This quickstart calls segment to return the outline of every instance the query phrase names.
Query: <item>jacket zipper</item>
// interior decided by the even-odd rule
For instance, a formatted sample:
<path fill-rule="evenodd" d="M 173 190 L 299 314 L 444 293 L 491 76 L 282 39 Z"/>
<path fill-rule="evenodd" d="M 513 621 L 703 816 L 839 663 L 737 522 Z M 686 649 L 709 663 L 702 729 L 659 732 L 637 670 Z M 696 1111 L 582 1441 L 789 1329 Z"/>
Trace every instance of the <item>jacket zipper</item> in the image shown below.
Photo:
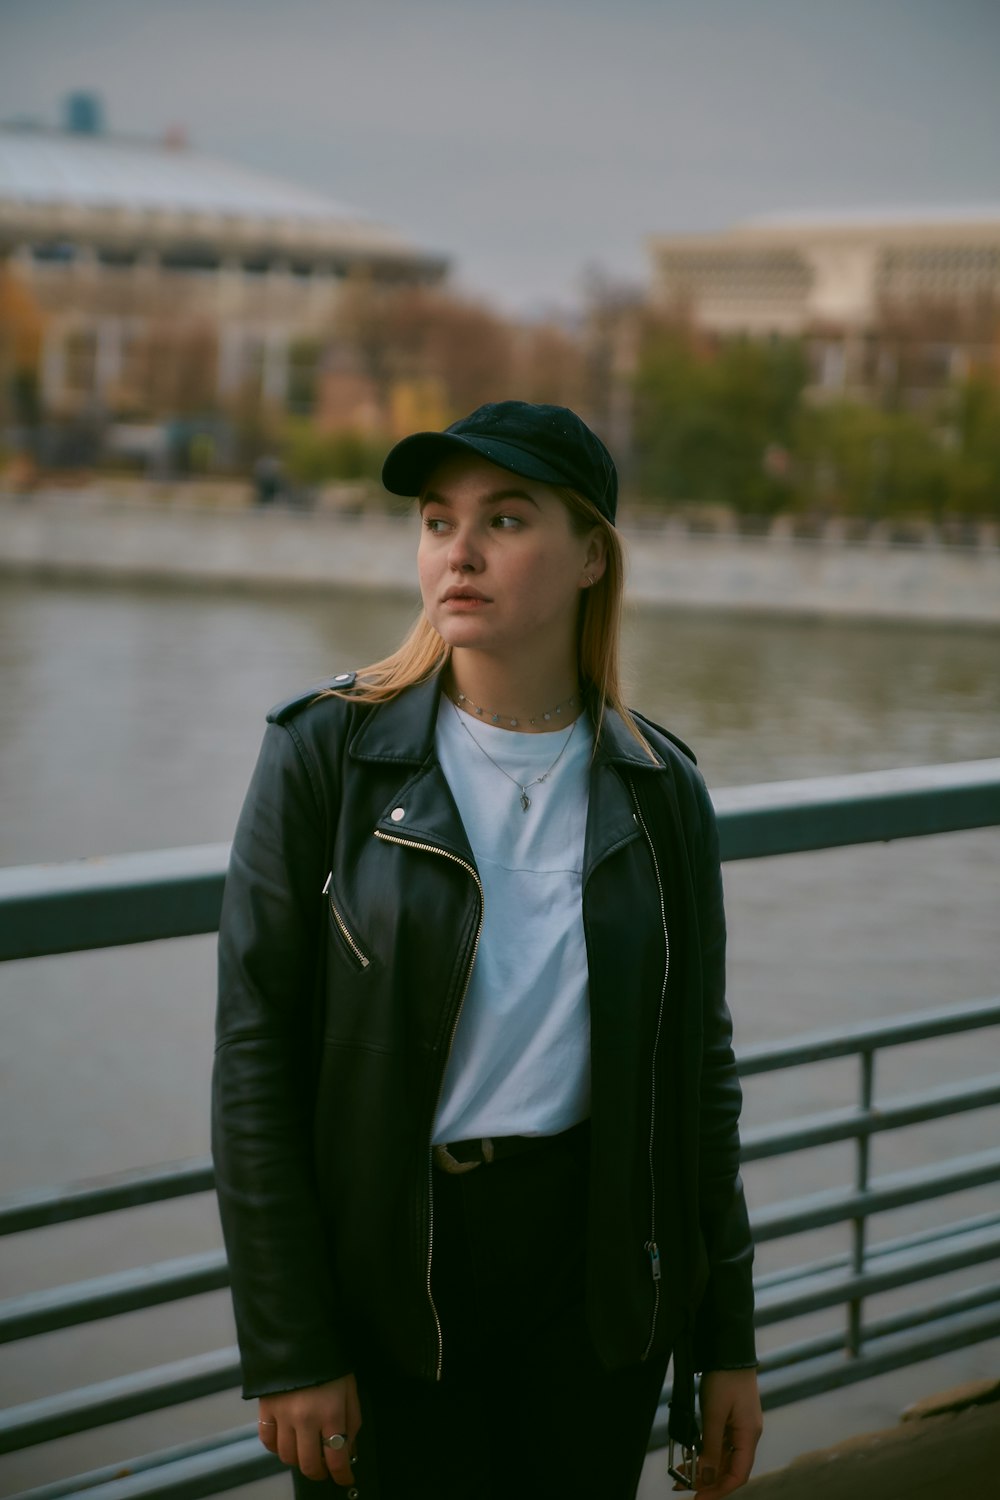
<path fill-rule="evenodd" d="M 450 1055 L 471 978 L 483 927 L 485 900 L 482 884 L 475 867 L 458 856 L 436 846 L 388 834 L 376 829 L 375 837 L 387 842 L 441 856 L 457 864 L 474 879 L 479 895 L 479 917 L 471 956 L 466 972 L 460 999 L 450 1031 L 445 1059 L 445 1068 Z M 435 1380 L 441 1381 L 443 1362 L 443 1335 L 439 1315 L 434 1301 L 431 1284 L 434 1225 L 433 1184 L 433 1156 L 428 1150 L 428 1236 L 425 1281 L 427 1297 L 435 1323 L 437 1338 L 437 1356 Z M 443 1068 L 438 1094 L 443 1083 Z"/>
<path fill-rule="evenodd" d="M 660 1254 L 656 1236 L 656 1181 L 654 1163 L 654 1142 L 656 1118 L 656 1081 L 657 1059 L 665 1005 L 670 958 L 670 949 L 664 892 L 654 845 L 641 812 L 634 787 L 630 785 L 636 819 L 641 827 L 650 851 L 658 890 L 665 949 L 664 971 L 655 1034 L 651 1070 L 651 1098 L 648 1155 L 651 1194 L 650 1235 L 644 1246 L 649 1258 L 654 1290 L 654 1305 L 649 1340 L 642 1356 L 643 1360 L 648 1357 L 653 1345 L 661 1297 L 661 1271 Z"/>
<path fill-rule="evenodd" d="M 331 913 L 345 941 L 359 964 L 363 969 L 369 966 L 370 961 L 357 944 L 347 926 L 330 893 L 330 889 L 332 881 L 332 870 L 323 887 L 323 894 L 327 895 Z"/>

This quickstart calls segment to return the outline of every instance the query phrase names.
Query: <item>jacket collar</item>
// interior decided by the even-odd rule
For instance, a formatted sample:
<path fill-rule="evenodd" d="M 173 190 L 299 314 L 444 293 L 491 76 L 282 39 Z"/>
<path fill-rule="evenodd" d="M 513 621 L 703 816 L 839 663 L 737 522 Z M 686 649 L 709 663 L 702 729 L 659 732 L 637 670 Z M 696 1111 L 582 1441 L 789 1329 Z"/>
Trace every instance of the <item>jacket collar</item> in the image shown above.
<path fill-rule="evenodd" d="M 372 762 L 422 765 L 433 757 L 440 688 L 439 675 L 404 691 L 388 702 L 378 706 L 366 717 L 350 743 L 349 752 L 353 759 Z M 630 733 L 620 715 L 613 708 L 606 708 L 595 751 L 595 763 L 615 764 L 645 771 L 664 770 L 664 763 L 659 756 L 653 762 Z"/>

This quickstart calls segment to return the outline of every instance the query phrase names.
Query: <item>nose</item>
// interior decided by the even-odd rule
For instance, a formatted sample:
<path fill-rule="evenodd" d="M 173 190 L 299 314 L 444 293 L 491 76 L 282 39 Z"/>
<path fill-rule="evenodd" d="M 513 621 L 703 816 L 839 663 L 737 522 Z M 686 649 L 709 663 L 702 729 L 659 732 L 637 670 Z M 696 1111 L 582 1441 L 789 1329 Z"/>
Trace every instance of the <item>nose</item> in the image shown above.
<path fill-rule="evenodd" d="M 465 525 L 460 525 L 455 529 L 450 543 L 448 559 L 449 567 L 454 571 L 464 573 L 479 571 L 482 565 L 482 555 L 471 528 Z"/>

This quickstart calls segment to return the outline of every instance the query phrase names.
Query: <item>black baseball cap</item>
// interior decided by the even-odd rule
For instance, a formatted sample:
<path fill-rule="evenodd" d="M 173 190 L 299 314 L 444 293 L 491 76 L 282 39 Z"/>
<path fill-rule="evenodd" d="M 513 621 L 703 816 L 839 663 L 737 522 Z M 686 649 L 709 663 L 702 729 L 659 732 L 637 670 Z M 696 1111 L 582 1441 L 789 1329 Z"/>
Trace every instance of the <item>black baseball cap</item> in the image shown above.
<path fill-rule="evenodd" d="M 459 454 L 475 454 L 515 474 L 544 483 L 570 487 L 592 502 L 607 521 L 614 522 L 617 503 L 617 471 L 607 447 L 573 411 L 561 406 L 507 401 L 485 404 L 441 432 L 419 432 L 404 439 L 389 452 L 382 469 L 382 483 L 389 492 L 404 496 L 418 496 L 434 467 Z"/>

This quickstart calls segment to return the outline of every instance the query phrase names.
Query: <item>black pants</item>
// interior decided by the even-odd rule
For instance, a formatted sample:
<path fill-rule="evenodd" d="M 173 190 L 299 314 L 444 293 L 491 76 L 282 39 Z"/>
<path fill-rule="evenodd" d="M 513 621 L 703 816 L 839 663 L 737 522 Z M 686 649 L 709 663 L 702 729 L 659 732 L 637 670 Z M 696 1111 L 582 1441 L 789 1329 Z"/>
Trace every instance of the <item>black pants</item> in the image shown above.
<path fill-rule="evenodd" d="M 633 1500 L 666 1367 L 665 1358 L 609 1375 L 597 1359 L 586 1331 L 583 1298 L 588 1134 L 584 1126 L 511 1157 L 458 1176 L 434 1174 L 434 1248 L 432 1286 L 443 1333 L 442 1380 L 435 1384 L 358 1371 L 363 1427 L 359 1436 L 355 1483 L 361 1500 L 562 1500 Z M 296 1496 L 307 1497 L 318 1486 L 296 1474 Z M 329 1482 L 329 1496 L 345 1492 Z"/>

